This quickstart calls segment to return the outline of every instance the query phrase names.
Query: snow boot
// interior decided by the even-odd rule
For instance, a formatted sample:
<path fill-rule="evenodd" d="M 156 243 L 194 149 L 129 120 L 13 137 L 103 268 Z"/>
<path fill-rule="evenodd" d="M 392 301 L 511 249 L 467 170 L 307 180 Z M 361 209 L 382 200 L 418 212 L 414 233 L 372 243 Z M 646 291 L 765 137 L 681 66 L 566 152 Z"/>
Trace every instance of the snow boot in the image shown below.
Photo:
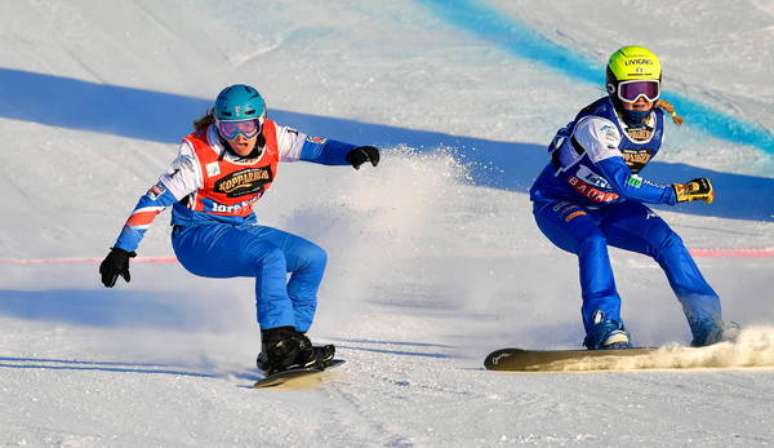
<path fill-rule="evenodd" d="M 725 323 L 720 320 L 708 319 L 692 325 L 693 333 L 694 337 L 691 343 L 691 347 L 701 347 L 723 342 L 735 342 L 738 337 L 741 330 L 739 326 L 736 322 L 731 322 Z"/>
<path fill-rule="evenodd" d="M 257 359 L 257 366 L 268 375 L 290 369 L 311 367 L 320 364 L 318 357 L 318 351 L 314 350 L 308 338 L 298 332 L 290 326 L 261 330 L 262 350 Z"/>
<path fill-rule="evenodd" d="M 332 344 L 319 345 L 315 345 L 310 343 L 315 351 L 321 368 L 325 368 L 331 365 L 331 363 L 335 355 L 335 346 Z M 308 339 L 304 333 L 300 333 L 300 335 Z"/>
<path fill-rule="evenodd" d="M 622 321 L 610 320 L 604 320 L 594 325 L 584 340 L 583 345 L 592 350 L 624 349 L 628 349 L 632 348 L 629 334 L 625 329 Z"/>

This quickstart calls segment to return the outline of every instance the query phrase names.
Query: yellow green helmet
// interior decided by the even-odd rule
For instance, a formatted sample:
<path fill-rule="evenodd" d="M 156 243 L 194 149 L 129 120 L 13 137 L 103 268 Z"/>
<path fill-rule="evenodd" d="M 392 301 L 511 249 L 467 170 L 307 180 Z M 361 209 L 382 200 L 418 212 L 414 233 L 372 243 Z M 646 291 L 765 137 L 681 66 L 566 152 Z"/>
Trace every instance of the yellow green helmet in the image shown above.
<path fill-rule="evenodd" d="M 657 56 L 650 50 L 644 47 L 631 45 L 623 47 L 619 49 L 610 56 L 607 67 L 608 73 L 608 82 L 610 82 L 610 77 L 619 82 L 623 81 L 638 80 L 661 80 L 661 65 Z"/>
<path fill-rule="evenodd" d="M 644 96 L 647 100 L 655 102 L 660 96 L 661 91 L 660 86 L 662 73 L 659 59 L 652 51 L 644 47 L 632 45 L 620 48 L 610 56 L 606 70 L 606 89 L 616 107 L 620 108 L 622 102 L 633 102 L 640 96 Z"/>

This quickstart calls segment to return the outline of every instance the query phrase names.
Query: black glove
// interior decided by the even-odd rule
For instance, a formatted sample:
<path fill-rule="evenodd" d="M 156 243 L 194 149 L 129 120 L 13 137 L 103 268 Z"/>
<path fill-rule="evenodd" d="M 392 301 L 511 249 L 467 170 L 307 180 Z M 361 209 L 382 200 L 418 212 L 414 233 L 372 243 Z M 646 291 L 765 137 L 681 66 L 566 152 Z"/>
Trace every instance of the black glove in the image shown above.
<path fill-rule="evenodd" d="M 102 262 L 99 269 L 102 279 L 102 283 L 109 288 L 114 286 L 119 275 L 123 277 L 127 283 L 130 282 L 129 259 L 137 255 L 134 251 L 128 252 L 119 248 L 112 248 L 110 252 Z"/>
<path fill-rule="evenodd" d="M 370 146 L 358 146 L 353 149 L 347 154 L 346 159 L 355 169 L 359 169 L 360 166 L 367 161 L 370 161 L 375 168 L 378 164 L 380 159 L 380 153 L 377 147 Z"/>
<path fill-rule="evenodd" d="M 703 177 L 695 179 L 683 184 L 673 184 L 677 199 L 677 202 L 682 202 L 698 200 L 702 200 L 709 204 L 711 204 L 714 200 L 714 189 L 709 179 Z"/>

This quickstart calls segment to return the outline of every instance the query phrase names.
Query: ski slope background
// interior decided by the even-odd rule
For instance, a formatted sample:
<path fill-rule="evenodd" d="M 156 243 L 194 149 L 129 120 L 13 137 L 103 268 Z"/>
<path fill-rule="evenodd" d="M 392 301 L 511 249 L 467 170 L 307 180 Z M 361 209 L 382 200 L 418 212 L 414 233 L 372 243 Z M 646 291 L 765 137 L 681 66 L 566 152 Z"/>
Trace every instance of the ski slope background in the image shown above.
<path fill-rule="evenodd" d="M 0 129 L 4 141 L 0 183 L 5 190 L 0 238 L 0 446 L 576 446 L 657 445 L 755 446 L 774 443 L 773 414 L 765 398 L 774 394 L 774 373 L 766 368 L 511 375 L 480 370 L 484 354 L 499 346 L 574 347 L 583 339 L 576 259 L 552 246 L 534 225 L 526 191 L 545 162 L 544 145 L 579 109 L 601 95 L 601 88 L 542 59 L 522 55 L 512 35 L 458 23 L 460 7 L 492 11 L 513 30 L 556 44 L 603 69 L 607 55 L 623 44 L 646 44 L 662 57 L 665 87 L 716 113 L 772 135 L 774 2 L 759 0 L 719 4 L 703 2 L 591 2 L 571 2 L 269 2 L 3 2 L 0 6 Z M 134 263 L 131 282 L 107 291 L 99 282 L 95 259 L 103 258 L 135 202 L 174 158 L 178 141 L 223 86 L 238 82 L 252 83 L 263 93 L 275 120 L 311 133 L 386 148 L 378 169 L 285 164 L 273 190 L 255 207 L 260 221 L 315 240 L 330 253 L 312 337 L 335 343 L 346 362 L 322 387 L 293 391 L 255 391 L 248 388 L 259 376 L 252 363 L 260 348 L 250 279 L 197 279 L 176 264 Z M 644 174 L 664 183 L 708 175 L 718 187 L 718 202 L 658 210 L 692 248 L 764 255 L 774 246 L 774 159 L 771 146 L 715 138 L 709 128 L 669 128 L 666 147 Z M 722 298 L 726 317 L 752 329 L 732 352 L 710 349 L 702 354 L 726 364 L 772 364 L 774 308 L 772 257 L 698 257 L 698 264 Z M 626 321 L 638 345 L 686 344 L 690 337 L 679 306 L 656 264 L 647 257 L 611 250 Z M 149 232 L 138 253 L 144 256 L 171 256 L 166 212 Z"/>

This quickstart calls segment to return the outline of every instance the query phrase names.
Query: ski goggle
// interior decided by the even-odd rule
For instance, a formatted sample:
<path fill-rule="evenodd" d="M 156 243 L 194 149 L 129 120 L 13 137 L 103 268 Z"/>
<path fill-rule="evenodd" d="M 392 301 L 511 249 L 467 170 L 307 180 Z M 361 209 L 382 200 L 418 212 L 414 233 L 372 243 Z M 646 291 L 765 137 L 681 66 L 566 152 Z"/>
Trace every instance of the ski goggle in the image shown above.
<path fill-rule="evenodd" d="M 619 83 L 617 89 L 618 98 L 622 101 L 631 103 L 636 101 L 641 96 L 651 102 L 655 102 L 660 96 L 660 82 L 657 80 L 635 80 L 631 81 L 624 81 Z"/>
<path fill-rule="evenodd" d="M 237 138 L 241 133 L 246 139 L 250 139 L 254 137 L 261 131 L 263 120 L 261 119 L 249 119 L 251 120 L 229 121 L 217 121 L 216 124 L 220 136 L 227 140 L 232 140 Z"/>

